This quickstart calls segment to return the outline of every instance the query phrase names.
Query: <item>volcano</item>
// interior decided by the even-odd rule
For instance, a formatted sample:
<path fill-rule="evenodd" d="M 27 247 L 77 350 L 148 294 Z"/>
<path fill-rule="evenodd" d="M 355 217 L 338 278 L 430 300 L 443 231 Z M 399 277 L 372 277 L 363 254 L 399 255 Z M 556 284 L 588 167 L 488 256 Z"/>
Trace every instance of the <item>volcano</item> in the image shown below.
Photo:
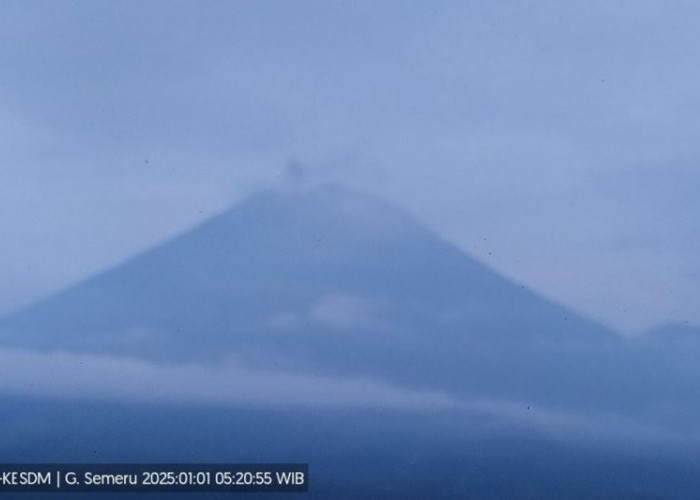
<path fill-rule="evenodd" d="M 372 376 L 413 385 L 506 392 L 542 386 L 552 395 L 552 372 L 561 380 L 584 379 L 590 375 L 579 368 L 582 359 L 601 370 L 610 347 L 619 339 L 615 333 L 541 297 L 520 284 L 513 283 L 445 241 L 403 211 L 379 199 L 334 185 L 304 190 L 263 192 L 179 235 L 103 273 L 10 316 L 0 323 L 1 345 L 41 351 L 90 352 L 168 362 L 205 362 L 233 356 L 253 365 L 316 373 Z"/>

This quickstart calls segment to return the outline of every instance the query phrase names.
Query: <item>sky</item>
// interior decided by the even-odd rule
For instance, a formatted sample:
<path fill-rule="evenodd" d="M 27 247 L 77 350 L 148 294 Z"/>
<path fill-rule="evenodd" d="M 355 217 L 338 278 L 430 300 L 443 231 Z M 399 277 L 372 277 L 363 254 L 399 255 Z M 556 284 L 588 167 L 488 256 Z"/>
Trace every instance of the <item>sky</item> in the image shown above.
<path fill-rule="evenodd" d="M 265 188 L 281 185 L 289 161 L 302 165 L 309 182 L 338 182 L 377 194 L 403 207 L 445 238 L 503 274 L 624 333 L 634 334 L 669 321 L 700 324 L 700 235 L 694 215 L 700 212 L 700 143 L 695 136 L 700 127 L 700 5 L 690 1 L 373 1 L 41 2 L 4 0 L 0 5 L 0 315 L 42 298 L 166 239 Z"/>

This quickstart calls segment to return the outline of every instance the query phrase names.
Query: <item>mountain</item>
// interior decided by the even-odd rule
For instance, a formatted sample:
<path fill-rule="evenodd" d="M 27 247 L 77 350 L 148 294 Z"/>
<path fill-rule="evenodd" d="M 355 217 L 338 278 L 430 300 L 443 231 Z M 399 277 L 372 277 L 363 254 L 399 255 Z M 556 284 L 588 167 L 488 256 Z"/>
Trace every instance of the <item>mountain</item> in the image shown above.
<path fill-rule="evenodd" d="M 638 339 L 627 339 L 503 277 L 445 241 L 404 212 L 376 198 L 332 185 L 304 191 L 266 191 L 111 269 L 0 321 L 0 369 L 8 384 L 0 389 L 0 442 L 6 462 L 163 462 L 167 463 L 308 462 L 312 473 L 310 498 L 674 498 L 697 498 L 700 483 L 696 463 L 698 427 L 697 368 L 696 330 L 672 326 Z M 417 406 L 332 405 L 335 392 L 358 390 L 385 388 L 377 398 L 399 391 L 425 403 Z M 315 404 L 286 404 L 299 381 L 320 381 L 299 389 L 313 392 Z M 227 388 L 246 384 L 262 396 L 253 403 Z M 185 386 L 187 398 L 165 398 L 172 385 Z M 226 393 L 230 400 L 193 397 L 209 391 Z M 31 383 L 46 378 L 51 391 L 37 392 Z M 226 370 L 229 356 L 251 370 Z M 265 375 L 247 379 L 245 372 Z"/>
<path fill-rule="evenodd" d="M 672 344 L 689 346 L 700 347 L 700 327 L 686 323 L 674 323 L 676 322 L 662 325 L 647 332 L 643 339 L 647 341 L 658 342 L 668 345 Z"/>
<path fill-rule="evenodd" d="M 401 210 L 373 197 L 333 185 L 302 191 L 265 191 L 188 231 L 105 272 L 0 321 L 0 345 L 39 350 L 61 350 L 135 357 L 162 362 L 208 362 L 233 356 L 256 366 L 282 368 L 306 372 L 377 377 L 406 385 L 523 396 L 542 394 L 566 399 L 573 386 L 594 396 L 597 384 L 590 384 L 591 369 L 615 382 L 611 360 L 620 341 L 615 333 L 535 294 L 523 286 L 511 282 L 448 243 Z"/>

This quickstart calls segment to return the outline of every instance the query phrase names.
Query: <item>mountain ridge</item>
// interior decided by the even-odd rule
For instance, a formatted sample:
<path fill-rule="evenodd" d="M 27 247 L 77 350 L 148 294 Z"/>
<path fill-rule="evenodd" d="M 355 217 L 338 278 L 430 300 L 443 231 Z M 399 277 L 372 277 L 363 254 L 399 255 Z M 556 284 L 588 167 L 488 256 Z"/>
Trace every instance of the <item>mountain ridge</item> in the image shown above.
<path fill-rule="evenodd" d="M 233 299 L 256 309 L 252 300 L 289 303 L 293 310 L 302 301 L 309 303 L 331 294 L 387 296 L 398 301 L 417 301 L 429 305 L 438 303 L 445 309 L 457 310 L 468 301 L 475 307 L 488 308 L 488 300 L 509 300 L 523 306 L 524 302 L 554 305 L 475 260 L 418 223 L 408 214 L 376 198 L 333 185 L 305 191 L 262 192 L 184 232 L 111 268 L 46 299 L 2 319 L 0 329 L 23 330 L 26 334 L 65 321 L 77 327 L 71 316 L 83 315 L 78 329 L 110 330 L 103 320 L 85 314 L 86 309 L 111 309 L 114 317 L 131 315 L 131 325 L 111 318 L 114 327 L 123 329 L 149 327 L 154 323 L 167 322 L 167 316 L 196 302 L 205 305 L 210 315 L 234 307 Z M 564 321 L 582 321 L 572 311 L 558 313 Z M 147 302 L 154 308 L 148 314 L 133 307 Z M 49 317 L 43 326 L 31 317 Z M 469 277 L 468 287 L 458 279 Z M 82 305 L 70 298 L 81 296 Z M 293 282 L 298 285 L 292 289 L 287 285 Z M 262 307 L 268 315 L 274 311 Z M 127 279 L 119 275 L 131 273 Z"/>

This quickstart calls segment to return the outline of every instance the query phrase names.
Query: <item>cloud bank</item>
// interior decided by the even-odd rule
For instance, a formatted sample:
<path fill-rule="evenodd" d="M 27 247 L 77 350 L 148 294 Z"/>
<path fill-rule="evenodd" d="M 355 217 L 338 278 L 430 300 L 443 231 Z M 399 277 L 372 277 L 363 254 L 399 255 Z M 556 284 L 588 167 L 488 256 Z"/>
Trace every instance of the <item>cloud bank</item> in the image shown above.
<path fill-rule="evenodd" d="M 617 446 L 673 450 L 699 440 L 700 436 L 691 436 L 615 414 L 595 412 L 582 413 L 532 406 L 524 402 L 471 398 L 434 391 L 415 390 L 361 377 L 351 378 L 326 377 L 288 372 L 254 369 L 235 359 L 217 364 L 156 364 L 137 359 L 56 351 L 47 353 L 13 349 L 0 349 L 0 395 L 75 400 L 112 401 L 130 403 L 212 405 L 231 407 L 345 409 L 370 409 L 457 415 L 467 431 L 485 430 L 492 431 L 521 429 L 543 434 L 560 441 L 584 443 L 588 446 Z"/>
<path fill-rule="evenodd" d="M 159 365 L 136 359 L 61 352 L 42 353 L 23 350 L 0 349 L 0 393 L 74 399 L 97 399 L 170 403 L 216 404 L 231 405 L 334 407 L 367 407 L 397 409 L 450 409 L 460 405 L 456 399 L 442 393 L 413 391 L 362 378 L 325 378 L 300 374 L 252 369 L 235 360 L 215 365 L 183 364 Z"/>

